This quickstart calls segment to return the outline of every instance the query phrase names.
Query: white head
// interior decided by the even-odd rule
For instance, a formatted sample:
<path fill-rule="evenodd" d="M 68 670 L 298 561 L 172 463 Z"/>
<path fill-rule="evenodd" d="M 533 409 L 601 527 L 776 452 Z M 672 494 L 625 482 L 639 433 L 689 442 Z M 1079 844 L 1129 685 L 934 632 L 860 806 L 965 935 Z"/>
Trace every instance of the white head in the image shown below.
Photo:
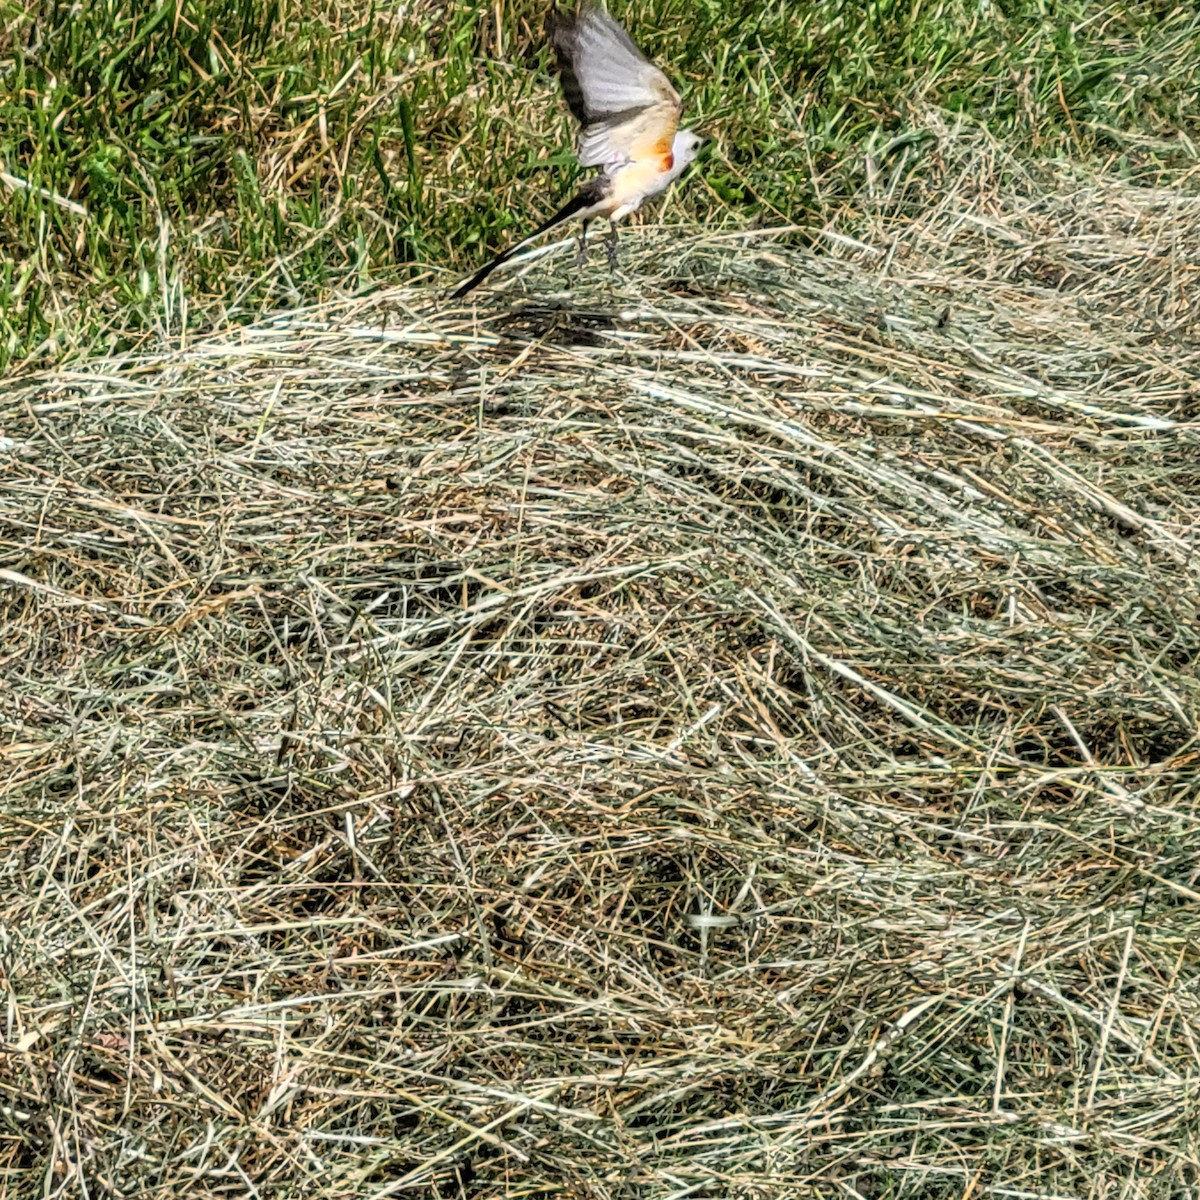
<path fill-rule="evenodd" d="M 681 129 L 676 132 L 673 140 L 672 151 L 674 159 L 673 174 L 678 175 L 695 159 L 704 139 L 691 130 Z"/>

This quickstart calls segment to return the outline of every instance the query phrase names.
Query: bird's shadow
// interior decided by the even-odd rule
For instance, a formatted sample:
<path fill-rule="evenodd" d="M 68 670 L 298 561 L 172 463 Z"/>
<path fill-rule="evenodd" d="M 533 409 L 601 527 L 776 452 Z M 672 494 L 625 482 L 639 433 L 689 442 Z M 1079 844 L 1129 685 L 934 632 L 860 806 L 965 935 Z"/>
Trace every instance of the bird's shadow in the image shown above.
<path fill-rule="evenodd" d="M 621 317 L 618 308 L 607 309 L 593 304 L 578 306 L 570 302 L 542 302 L 534 301 L 495 316 L 494 325 L 508 335 L 537 340 L 549 345 L 570 346 L 598 346 L 606 342 L 604 334 L 629 328 L 632 322 Z"/>

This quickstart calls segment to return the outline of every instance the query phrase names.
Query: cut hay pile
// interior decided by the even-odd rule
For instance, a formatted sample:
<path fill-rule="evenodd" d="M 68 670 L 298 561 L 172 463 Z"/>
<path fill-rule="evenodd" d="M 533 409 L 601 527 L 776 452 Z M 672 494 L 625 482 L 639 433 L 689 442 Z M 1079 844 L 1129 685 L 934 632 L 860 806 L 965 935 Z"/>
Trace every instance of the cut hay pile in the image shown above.
<path fill-rule="evenodd" d="M 332 304 L 187 344 L 11 382 L 0 402 L 3 662 L 0 1192 L 28 1196 L 483 1197 L 1184 1197 L 1200 1190 L 1200 334 L 1200 200 L 1086 177 L 1033 178 L 978 148 L 926 192 L 864 191 L 861 216 L 801 251 L 782 235 L 648 229 L 625 237 L 625 278 L 609 284 L 599 256 L 579 275 L 564 247 L 457 306 L 421 289 Z"/>

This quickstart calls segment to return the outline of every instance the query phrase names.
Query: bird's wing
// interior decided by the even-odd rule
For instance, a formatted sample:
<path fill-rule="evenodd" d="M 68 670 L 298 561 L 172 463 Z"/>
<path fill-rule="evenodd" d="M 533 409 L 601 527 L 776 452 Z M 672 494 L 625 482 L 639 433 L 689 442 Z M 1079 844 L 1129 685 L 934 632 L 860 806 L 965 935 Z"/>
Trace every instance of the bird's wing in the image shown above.
<path fill-rule="evenodd" d="M 681 115 L 681 99 L 664 74 L 644 57 L 622 28 L 591 0 L 586 0 L 574 18 L 557 18 L 550 28 L 564 94 L 572 113 L 581 125 L 577 155 L 582 166 L 599 166 L 610 169 L 628 162 L 669 155 Z"/>

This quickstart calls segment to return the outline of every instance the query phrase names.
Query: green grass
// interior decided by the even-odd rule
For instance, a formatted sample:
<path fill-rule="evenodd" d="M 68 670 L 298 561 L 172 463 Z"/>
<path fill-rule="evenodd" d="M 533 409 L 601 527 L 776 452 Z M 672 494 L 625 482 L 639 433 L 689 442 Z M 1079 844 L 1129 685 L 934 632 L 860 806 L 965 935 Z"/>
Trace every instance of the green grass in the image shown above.
<path fill-rule="evenodd" d="M 372 281 L 445 277 L 505 243 L 562 200 L 574 175 L 569 126 L 550 74 L 542 30 L 548 4 L 516 0 L 457 4 L 322 0 L 305 6 L 266 0 L 172 0 L 162 5 L 103 0 L 88 5 L 0 3 L 0 191 L 0 364 L 117 348 L 144 330 L 171 334 Z M 696 174 L 669 204 L 670 220 L 819 224 L 836 212 L 851 222 L 868 155 L 881 168 L 903 153 L 905 171 L 920 168 L 923 117 L 932 107 L 963 115 L 1035 154 L 1100 158 L 1147 182 L 1194 160 L 1200 119 L 1200 17 L 1192 6 L 1135 0 L 1101 3 L 1036 0 L 843 3 L 839 0 L 660 0 L 636 6 L 614 0 L 613 10 L 682 87 L 689 119 L 714 139 Z"/>

